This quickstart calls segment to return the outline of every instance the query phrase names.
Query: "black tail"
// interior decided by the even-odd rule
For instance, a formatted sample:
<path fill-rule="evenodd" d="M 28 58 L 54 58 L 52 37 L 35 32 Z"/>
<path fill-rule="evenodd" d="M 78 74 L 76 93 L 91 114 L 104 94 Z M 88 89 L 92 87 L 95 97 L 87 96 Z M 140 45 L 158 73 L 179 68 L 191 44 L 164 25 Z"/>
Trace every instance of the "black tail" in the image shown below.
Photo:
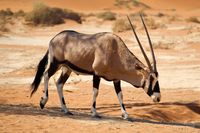
<path fill-rule="evenodd" d="M 32 91 L 30 97 L 32 97 L 32 96 L 37 90 L 42 78 L 44 72 L 46 68 L 46 66 L 48 62 L 48 55 L 49 51 L 47 51 L 45 55 L 40 61 L 38 65 L 37 70 L 34 81 L 33 82 L 31 85 L 31 89 Z"/>

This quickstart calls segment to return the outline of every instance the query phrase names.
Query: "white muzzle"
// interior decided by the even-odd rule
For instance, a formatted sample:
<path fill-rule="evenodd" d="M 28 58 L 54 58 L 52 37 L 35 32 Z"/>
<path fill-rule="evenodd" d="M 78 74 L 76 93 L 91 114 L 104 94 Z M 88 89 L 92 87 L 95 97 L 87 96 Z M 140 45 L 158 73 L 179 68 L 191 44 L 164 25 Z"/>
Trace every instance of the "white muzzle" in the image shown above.
<path fill-rule="evenodd" d="M 154 92 L 152 96 L 151 94 L 151 98 L 154 100 L 152 101 L 156 103 L 159 102 L 161 100 L 161 96 L 159 92 Z"/>

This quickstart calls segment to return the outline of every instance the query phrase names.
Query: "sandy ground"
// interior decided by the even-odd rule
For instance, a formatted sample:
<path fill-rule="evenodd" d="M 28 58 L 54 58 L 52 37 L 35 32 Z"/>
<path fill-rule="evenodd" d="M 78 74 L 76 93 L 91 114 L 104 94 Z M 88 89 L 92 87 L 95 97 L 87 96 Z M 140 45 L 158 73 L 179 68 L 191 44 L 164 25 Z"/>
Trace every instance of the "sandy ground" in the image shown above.
<path fill-rule="evenodd" d="M 170 45 L 170 49 L 163 49 L 159 48 L 155 50 L 157 57 L 158 69 L 160 74 L 159 79 L 161 88 L 162 98 L 160 103 L 154 104 L 142 89 L 136 89 L 127 83 L 123 82 L 122 87 L 123 85 L 124 102 L 131 119 L 129 121 L 121 119 L 121 112 L 118 100 L 113 87 L 112 83 L 102 80 L 100 87 L 100 92 L 97 101 L 97 110 L 102 117 L 101 119 L 96 119 L 91 117 L 90 112 L 92 93 L 92 78 L 89 76 L 78 76 L 72 73 L 64 88 L 64 95 L 69 109 L 73 112 L 74 116 L 66 116 L 60 110 L 60 105 L 54 81 L 58 78 L 59 72 L 51 78 L 50 85 L 49 100 L 44 110 L 39 109 L 39 101 L 43 91 L 43 81 L 37 92 L 30 100 L 30 86 L 35 74 L 35 69 L 39 61 L 43 56 L 47 49 L 49 40 L 56 34 L 65 29 L 70 29 L 85 33 L 94 33 L 104 31 L 111 32 L 113 22 L 98 20 L 95 18 L 87 18 L 82 25 L 67 20 L 65 24 L 49 27 L 32 27 L 24 25 L 20 22 L 15 22 L 11 28 L 11 32 L 0 35 L 0 118 L 0 133 L 23 132 L 46 132 L 44 133 L 53 132 L 108 132 L 119 133 L 136 132 L 140 133 L 147 132 L 158 132 L 167 133 L 171 132 L 182 133 L 200 133 L 200 77 L 200 28 L 199 24 L 185 22 L 185 18 L 192 16 L 200 17 L 197 12 L 199 6 L 199 2 L 195 0 L 189 1 L 184 2 L 176 0 L 174 5 L 171 0 L 167 4 L 163 1 L 158 1 L 159 7 L 150 1 L 142 0 L 153 8 L 149 10 L 151 17 L 165 24 L 165 28 L 150 30 L 151 37 L 154 43 L 160 43 Z M 71 1 L 68 5 L 75 10 L 89 12 L 92 10 L 102 10 L 105 8 L 116 10 L 113 6 L 113 0 L 109 0 L 107 6 L 105 2 L 96 1 L 89 6 L 83 3 L 78 5 Z M 140 59 L 144 61 L 131 31 L 121 33 L 117 33 L 125 42 L 130 50 Z M 25 3 L 21 0 L 17 1 L 19 6 L 16 7 L 12 0 L 0 0 L 0 9 L 4 9 L 7 7 L 16 10 L 23 7 L 19 5 L 27 4 L 23 9 L 29 11 L 35 1 L 31 0 Z M 141 25 L 137 30 L 144 46 L 148 50 L 147 40 Z M 68 4 L 63 1 L 59 2 L 47 0 L 43 0 L 48 4 L 63 7 Z M 155 15 L 160 11 L 169 15 L 162 18 L 156 18 Z M 174 15 L 178 18 L 172 22 L 168 20 Z M 171 8 L 177 9 L 171 12 Z M 139 26 L 139 20 L 135 23 Z M 125 12 L 122 8 L 120 12 Z M 184 14 L 184 10 L 189 12 Z"/>

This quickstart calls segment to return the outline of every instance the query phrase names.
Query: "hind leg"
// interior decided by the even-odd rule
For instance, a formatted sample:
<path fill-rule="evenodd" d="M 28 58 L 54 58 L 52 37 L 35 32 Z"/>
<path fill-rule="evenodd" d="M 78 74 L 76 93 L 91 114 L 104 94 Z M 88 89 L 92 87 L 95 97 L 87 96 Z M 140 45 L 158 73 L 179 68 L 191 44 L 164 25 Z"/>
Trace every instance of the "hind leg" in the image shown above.
<path fill-rule="evenodd" d="M 98 75 L 93 75 L 93 98 L 91 111 L 92 113 L 92 117 L 100 118 L 100 117 L 97 112 L 96 109 L 96 101 L 98 94 L 100 81 L 100 77 L 96 76 Z"/>
<path fill-rule="evenodd" d="M 50 66 L 46 72 L 45 70 L 44 77 L 44 95 L 45 96 L 41 97 L 40 104 L 41 109 L 43 109 L 48 100 L 48 85 L 50 77 L 55 74 L 55 73 L 58 69 L 58 65 L 54 63 L 51 63 Z"/>
<path fill-rule="evenodd" d="M 66 105 L 65 100 L 63 94 L 63 87 L 65 83 L 69 77 L 71 73 L 71 70 L 67 69 L 69 68 L 63 67 L 62 70 L 62 72 L 56 84 L 57 85 L 57 89 L 61 105 L 62 111 L 64 111 L 65 115 L 66 114 L 72 115 L 71 111 L 70 113 Z"/>

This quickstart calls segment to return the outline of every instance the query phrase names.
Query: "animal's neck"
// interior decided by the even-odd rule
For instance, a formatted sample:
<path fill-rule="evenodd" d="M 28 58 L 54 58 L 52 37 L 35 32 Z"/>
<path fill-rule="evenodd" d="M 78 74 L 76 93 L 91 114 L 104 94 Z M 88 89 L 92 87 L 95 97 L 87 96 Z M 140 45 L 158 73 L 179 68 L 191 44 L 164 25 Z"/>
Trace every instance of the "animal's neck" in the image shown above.
<path fill-rule="evenodd" d="M 136 58 L 135 57 L 135 61 L 131 63 L 129 61 L 129 67 L 125 69 L 127 71 L 123 73 L 123 78 L 124 78 L 123 80 L 128 82 L 135 86 L 139 87 L 143 87 L 145 82 L 146 82 L 146 78 L 147 79 L 150 72 L 148 68 L 149 67 L 147 67 L 140 61 Z"/>
<path fill-rule="evenodd" d="M 145 82 L 146 82 L 147 77 L 148 73 L 146 70 L 142 69 L 140 70 L 131 71 L 129 74 L 127 74 L 125 81 L 129 82 L 130 83 L 134 86 L 139 87 L 143 87 Z"/>

